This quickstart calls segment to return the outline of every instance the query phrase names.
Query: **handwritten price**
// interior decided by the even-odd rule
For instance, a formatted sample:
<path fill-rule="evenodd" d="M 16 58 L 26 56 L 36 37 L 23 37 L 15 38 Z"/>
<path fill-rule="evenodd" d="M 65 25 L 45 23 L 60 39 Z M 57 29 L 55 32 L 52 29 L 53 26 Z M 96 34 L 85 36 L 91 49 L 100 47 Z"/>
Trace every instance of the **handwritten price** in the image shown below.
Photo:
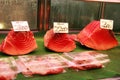
<path fill-rule="evenodd" d="M 30 31 L 29 26 L 27 21 L 12 21 L 12 24 L 14 31 Z"/>
<path fill-rule="evenodd" d="M 54 25 L 54 29 L 53 27 L 54 33 L 68 33 L 68 23 L 61 23 L 55 22 Z"/>
<path fill-rule="evenodd" d="M 103 25 L 102 26 L 106 28 L 110 28 L 110 26 L 107 22 L 103 22 Z"/>
<path fill-rule="evenodd" d="M 111 20 L 101 19 L 100 22 L 100 27 L 106 29 L 111 29 L 112 31 L 113 27 L 113 20 Z"/>
<path fill-rule="evenodd" d="M 29 28 L 26 26 L 22 26 L 16 27 L 19 25 L 15 25 L 17 26 L 14 28 L 16 31 L 25 31 Z"/>

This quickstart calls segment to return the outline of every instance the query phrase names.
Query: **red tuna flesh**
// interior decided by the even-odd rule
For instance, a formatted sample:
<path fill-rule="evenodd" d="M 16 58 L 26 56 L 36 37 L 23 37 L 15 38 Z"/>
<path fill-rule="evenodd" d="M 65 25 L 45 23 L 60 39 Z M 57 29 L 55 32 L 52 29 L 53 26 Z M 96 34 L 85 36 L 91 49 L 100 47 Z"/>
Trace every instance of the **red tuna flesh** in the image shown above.
<path fill-rule="evenodd" d="M 31 52 L 37 48 L 36 39 L 35 41 L 34 36 L 32 32 L 31 31 L 21 32 L 10 31 L 4 40 L 1 44 L 0 47 L 0 51 L 7 54 L 12 55 L 20 55 L 27 54 Z"/>
<path fill-rule="evenodd" d="M 48 30 L 45 35 L 44 38 L 44 46 L 49 49 L 56 52 L 68 52 L 73 51 L 76 47 L 74 40 L 73 40 L 69 34 L 65 33 L 55 33 L 54 34 L 53 29 L 49 30 Z"/>
<path fill-rule="evenodd" d="M 78 37 L 78 40 L 81 44 L 93 49 L 100 50 L 106 50 L 116 47 L 118 45 L 118 41 L 116 39 L 112 30 L 104 29 L 100 28 L 100 21 L 93 21 L 87 25 L 82 31 L 80 31 L 77 37 Z"/>

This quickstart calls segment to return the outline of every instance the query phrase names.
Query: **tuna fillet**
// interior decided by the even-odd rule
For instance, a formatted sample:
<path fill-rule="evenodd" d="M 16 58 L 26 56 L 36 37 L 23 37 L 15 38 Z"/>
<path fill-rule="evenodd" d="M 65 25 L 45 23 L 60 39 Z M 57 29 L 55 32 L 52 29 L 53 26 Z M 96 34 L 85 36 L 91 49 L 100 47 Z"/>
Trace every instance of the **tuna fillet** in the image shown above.
<path fill-rule="evenodd" d="M 104 29 L 100 28 L 100 21 L 94 21 L 92 22 L 85 27 L 82 31 L 80 31 L 77 37 L 78 37 L 78 40 L 81 44 L 86 46 L 87 47 L 98 50 L 106 50 L 116 47 L 118 44 L 118 42 L 115 37 L 112 30 Z"/>
<path fill-rule="evenodd" d="M 111 60 L 108 58 L 108 55 L 100 53 L 93 51 L 86 51 L 82 52 L 78 52 L 64 53 L 64 54 L 71 62 L 72 63 L 67 63 L 71 66 L 69 67 L 77 70 L 86 70 L 93 69 L 102 68 L 105 66 L 103 65 L 107 63 Z"/>
<path fill-rule="evenodd" d="M 64 70 L 63 66 L 62 68 L 62 64 L 60 61 L 59 63 L 57 59 L 56 61 L 56 56 L 55 58 L 49 57 L 45 56 L 47 57 L 35 56 L 20 56 L 18 57 L 19 59 L 17 61 L 18 66 L 19 64 L 18 68 L 22 73 L 23 75 L 27 76 L 31 76 L 35 74 L 43 75 L 54 74 L 58 74 L 63 72 Z"/>
<path fill-rule="evenodd" d="M 12 57 L 10 58 L 0 58 L 0 80 L 15 80 L 17 75 L 17 68 L 12 62 L 10 59 L 14 59 Z"/>
<path fill-rule="evenodd" d="M 74 41 L 69 34 L 65 33 L 55 33 L 54 34 L 53 29 L 49 30 L 48 30 L 44 36 L 44 46 L 49 49 L 56 52 L 68 52 L 73 51 L 76 47 L 76 45 Z"/>
<path fill-rule="evenodd" d="M 21 32 L 10 31 L 4 40 L 1 44 L 0 47 L 0 51 L 9 55 L 20 55 L 27 54 L 31 52 L 37 48 L 36 39 L 35 41 L 34 36 L 32 32 L 31 31 Z"/>

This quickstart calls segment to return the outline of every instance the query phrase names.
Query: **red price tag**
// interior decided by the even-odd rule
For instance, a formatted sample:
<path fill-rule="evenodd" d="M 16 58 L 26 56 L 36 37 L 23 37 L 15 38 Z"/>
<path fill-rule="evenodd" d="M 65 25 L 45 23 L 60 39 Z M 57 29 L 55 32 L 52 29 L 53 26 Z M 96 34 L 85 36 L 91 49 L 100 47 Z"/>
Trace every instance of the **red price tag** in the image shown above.
<path fill-rule="evenodd" d="M 14 32 L 15 31 L 30 31 L 30 29 L 27 21 L 13 21 L 11 22 L 12 24 Z"/>

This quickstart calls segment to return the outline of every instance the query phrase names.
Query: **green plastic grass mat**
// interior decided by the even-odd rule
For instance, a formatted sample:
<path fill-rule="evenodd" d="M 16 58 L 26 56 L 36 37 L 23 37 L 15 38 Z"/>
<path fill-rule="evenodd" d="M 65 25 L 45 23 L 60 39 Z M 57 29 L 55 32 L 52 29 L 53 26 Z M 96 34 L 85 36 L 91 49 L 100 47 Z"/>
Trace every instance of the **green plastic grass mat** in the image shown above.
<path fill-rule="evenodd" d="M 111 77 L 120 76 L 120 43 L 117 47 L 109 50 L 103 51 L 98 51 L 104 53 L 104 54 L 108 54 L 111 61 L 111 62 L 106 65 L 107 66 L 101 69 L 97 69 L 82 71 L 76 71 L 72 69 L 67 69 L 65 73 L 58 74 L 54 75 L 49 75 L 45 76 L 35 75 L 32 77 L 24 77 L 22 74 L 18 74 L 17 78 L 15 79 L 18 80 L 98 80 L 102 78 L 107 78 Z M 35 33 L 35 37 L 38 45 L 38 48 L 33 52 L 32 52 L 29 54 L 27 55 L 39 55 L 48 54 L 52 54 L 55 53 L 45 48 L 43 44 L 44 44 L 43 39 L 43 37 L 44 33 Z M 92 50 L 87 48 L 86 48 L 82 46 L 78 43 L 76 43 L 77 47 L 74 51 L 74 52 L 78 52 Z M 0 44 L 1 42 L 5 37 L 7 35 L 1 35 L 0 33 Z M 2 53 L 1 54 L 0 52 L 0 57 L 7 57 L 10 56 Z M 120 42 L 120 35 L 116 35 L 117 40 Z M 61 54 L 63 53 L 59 53 L 57 54 Z"/>

